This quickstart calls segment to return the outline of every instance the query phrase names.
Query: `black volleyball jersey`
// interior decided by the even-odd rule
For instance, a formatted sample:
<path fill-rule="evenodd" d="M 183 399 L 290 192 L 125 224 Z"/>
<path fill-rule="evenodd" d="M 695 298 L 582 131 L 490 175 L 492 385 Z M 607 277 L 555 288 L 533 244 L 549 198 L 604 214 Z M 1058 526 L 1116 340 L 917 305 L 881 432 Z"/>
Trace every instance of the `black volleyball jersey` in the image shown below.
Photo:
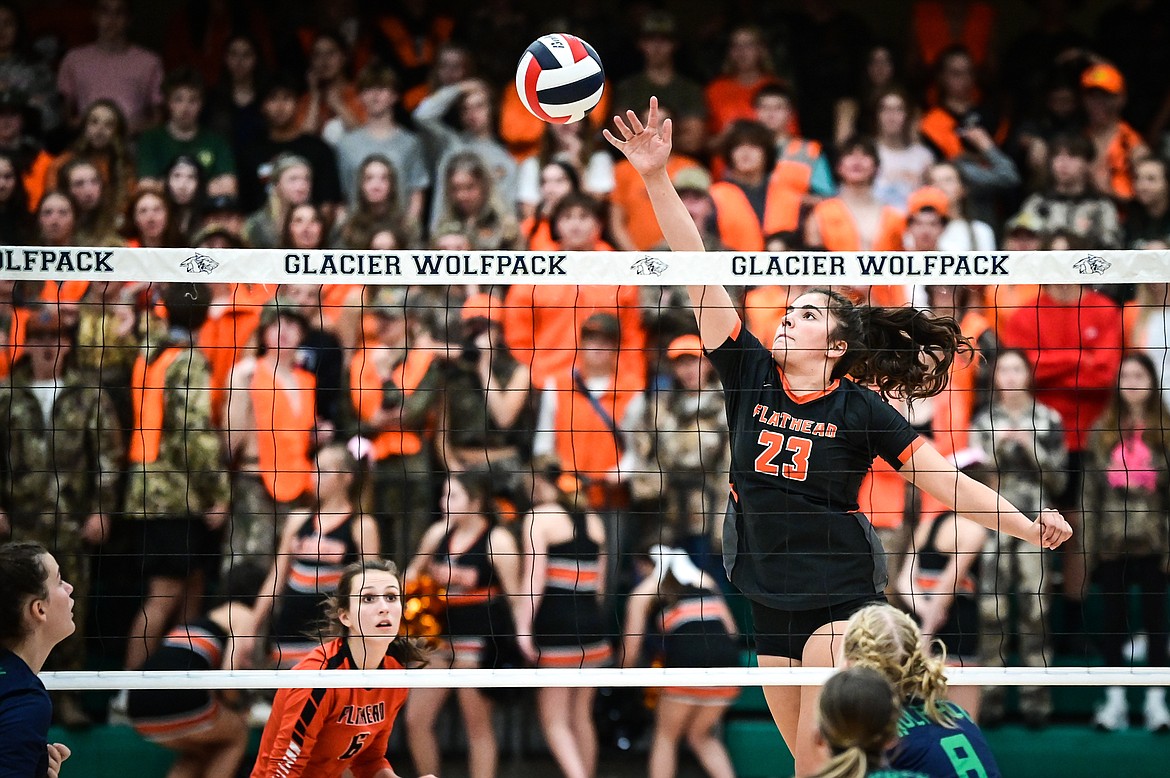
<path fill-rule="evenodd" d="M 883 592 L 888 578 L 879 542 L 868 519 L 857 510 L 861 483 L 877 455 L 898 470 L 922 441 L 906 419 L 875 392 L 849 380 L 834 381 L 825 392 L 793 396 L 769 350 L 739 324 L 735 332 L 709 356 L 723 383 L 731 441 L 731 492 L 724 529 L 724 562 L 729 578 L 748 598 L 777 609 L 804 610 L 824 607 Z"/>

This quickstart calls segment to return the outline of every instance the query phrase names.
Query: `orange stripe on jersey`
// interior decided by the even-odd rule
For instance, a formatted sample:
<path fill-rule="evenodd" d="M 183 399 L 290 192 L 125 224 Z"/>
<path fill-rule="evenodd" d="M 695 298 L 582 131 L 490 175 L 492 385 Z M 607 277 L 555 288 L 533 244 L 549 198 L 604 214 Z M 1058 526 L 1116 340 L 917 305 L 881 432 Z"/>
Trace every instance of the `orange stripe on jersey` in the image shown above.
<path fill-rule="evenodd" d="M 340 582 L 343 571 L 330 568 L 315 568 L 305 565 L 299 565 L 294 562 L 289 569 L 288 580 L 290 587 L 298 591 L 310 593 L 323 592 L 335 589 Z"/>
<path fill-rule="evenodd" d="M 920 447 L 926 443 L 925 439 L 920 436 L 913 441 L 899 454 L 898 459 L 901 464 L 905 464 Z"/>
<path fill-rule="evenodd" d="M 605 642 L 583 647 L 541 647 L 539 650 L 538 667 L 566 668 L 579 668 L 604 666 L 609 663 L 612 657 L 612 647 Z"/>
<path fill-rule="evenodd" d="M 739 693 L 739 687 L 666 687 L 662 689 L 662 694 L 674 697 L 683 697 L 694 698 L 712 702 L 735 699 Z"/>
<path fill-rule="evenodd" d="M 728 612 L 726 608 L 720 600 L 713 597 L 709 599 L 696 599 L 683 601 L 663 613 L 662 622 L 664 632 L 669 633 L 673 631 L 683 624 L 694 621 L 702 621 L 722 619 Z"/>
<path fill-rule="evenodd" d="M 222 661 L 222 647 L 218 639 L 213 635 L 205 630 L 192 627 L 181 627 L 171 631 L 164 640 L 164 645 L 189 650 L 200 655 L 213 668 L 218 668 Z"/>
<path fill-rule="evenodd" d="M 594 563 L 585 563 L 581 564 L 556 562 L 550 561 L 546 575 L 547 584 L 569 589 L 596 591 L 600 579 L 600 572 Z"/>
<path fill-rule="evenodd" d="M 212 700 L 208 705 L 198 711 L 186 713 L 173 717 L 135 720 L 132 727 L 146 739 L 154 741 L 166 741 L 199 733 L 210 727 L 220 711 L 218 702 Z"/>
<path fill-rule="evenodd" d="M 471 589 L 458 592 L 454 592 L 448 591 L 444 598 L 448 606 L 458 606 L 480 604 L 487 602 L 498 590 L 494 587 L 483 587 L 485 588 Z"/>
<path fill-rule="evenodd" d="M 920 593 L 925 592 L 935 591 L 941 574 L 919 571 L 915 578 L 915 587 Z M 957 584 L 957 591 L 965 594 L 974 595 L 976 591 L 976 586 L 974 578 L 968 575 L 959 580 Z"/>

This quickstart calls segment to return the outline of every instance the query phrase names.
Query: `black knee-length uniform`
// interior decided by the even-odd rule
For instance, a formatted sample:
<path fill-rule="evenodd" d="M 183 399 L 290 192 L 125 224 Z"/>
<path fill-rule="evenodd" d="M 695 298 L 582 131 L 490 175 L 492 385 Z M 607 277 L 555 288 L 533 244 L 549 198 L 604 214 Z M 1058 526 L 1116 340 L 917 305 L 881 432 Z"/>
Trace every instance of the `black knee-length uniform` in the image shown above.
<path fill-rule="evenodd" d="M 546 580 L 539 607 L 533 622 L 534 641 L 539 649 L 538 665 L 544 667 L 595 667 L 607 665 L 611 657 L 611 647 L 607 637 L 613 630 L 606 630 L 598 598 L 599 583 L 601 579 L 599 544 L 589 537 L 585 513 L 572 512 L 573 536 L 563 543 L 550 544 L 547 551 Z"/>
<path fill-rule="evenodd" d="M 722 380 L 731 435 L 731 492 L 724 530 L 724 563 L 731 582 L 749 598 L 768 607 L 787 610 L 811 610 L 873 596 L 883 591 L 888 579 L 879 542 L 867 517 L 858 511 L 859 486 L 878 455 L 898 470 L 922 441 L 903 416 L 875 392 L 847 379 L 832 382 L 826 391 L 797 396 L 790 391 L 769 350 L 739 324 L 735 332 L 709 355 Z"/>
<path fill-rule="evenodd" d="M 312 638 L 322 624 L 323 603 L 328 596 L 334 593 L 346 568 L 361 557 L 354 538 L 353 515 L 329 532 L 321 533 L 320 518 L 315 515 L 306 519 L 298 530 L 290 561 L 287 579 L 276 604 L 276 615 L 272 630 L 274 659 L 287 665 L 300 661 L 329 638 L 324 637 Z"/>
<path fill-rule="evenodd" d="M 449 586 L 444 596 L 448 638 L 458 660 L 467 660 L 480 665 L 494 661 L 498 652 L 497 638 L 508 639 L 515 630 L 507 613 L 508 605 L 492 561 L 490 546 L 491 526 L 487 526 L 468 549 L 458 554 L 452 554 L 451 545 L 454 527 L 444 536 L 433 556 L 435 563 L 473 569 L 476 574 L 474 583 L 468 586 L 456 585 Z M 508 635 L 503 635 L 503 630 L 508 630 Z"/>
<path fill-rule="evenodd" d="M 128 696 L 127 712 L 135 728 L 147 739 L 163 741 L 198 732 L 211 724 L 218 713 L 218 702 L 211 691 L 200 689 L 133 689 Z M 201 619 L 190 624 L 178 626 L 171 630 L 143 665 L 143 670 L 198 671 L 220 669 L 229 635 L 219 625 L 208 619 Z"/>
<path fill-rule="evenodd" d="M 980 562 L 977 558 L 966 574 L 958 581 L 947 619 L 935 635 L 947 649 L 948 658 L 973 660 L 978 656 L 980 631 L 977 589 Z M 926 543 L 917 550 L 916 589 L 922 591 L 933 589 L 950 560 L 951 555 L 938 550 L 937 535 L 943 523 L 955 517 L 953 512 L 945 512 L 934 518 Z"/>

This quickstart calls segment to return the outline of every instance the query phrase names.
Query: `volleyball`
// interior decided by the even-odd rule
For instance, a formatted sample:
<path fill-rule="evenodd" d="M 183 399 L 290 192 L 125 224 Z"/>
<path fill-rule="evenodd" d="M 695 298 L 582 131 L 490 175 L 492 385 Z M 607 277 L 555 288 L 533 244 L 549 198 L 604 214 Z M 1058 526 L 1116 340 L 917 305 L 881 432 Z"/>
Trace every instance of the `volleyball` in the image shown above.
<path fill-rule="evenodd" d="M 542 121 L 560 124 L 577 122 L 587 116 L 600 101 L 604 88 L 604 70 L 598 54 L 586 41 L 564 32 L 541 36 L 528 47 L 519 61 L 516 74 L 516 86 L 520 99 L 527 110 Z"/>

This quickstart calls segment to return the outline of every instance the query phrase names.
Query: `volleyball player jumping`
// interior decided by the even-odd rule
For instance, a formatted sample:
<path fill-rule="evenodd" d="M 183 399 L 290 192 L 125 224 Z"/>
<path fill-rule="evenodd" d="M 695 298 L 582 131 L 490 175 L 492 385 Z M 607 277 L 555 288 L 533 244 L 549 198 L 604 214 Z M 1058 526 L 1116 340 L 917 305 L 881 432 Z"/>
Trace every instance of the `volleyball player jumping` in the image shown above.
<path fill-rule="evenodd" d="M 886 575 L 880 543 L 856 501 L 861 482 L 876 456 L 885 459 L 912 484 L 980 524 L 1046 548 L 1057 547 L 1071 536 L 1071 528 L 1058 512 L 1045 509 L 1034 523 L 991 489 L 961 474 L 878 395 L 922 398 L 941 392 L 956 353 L 969 347 L 953 319 L 932 316 L 912 309 L 859 305 L 831 290 L 813 290 L 793 300 L 768 348 L 744 329 L 727 291 L 721 286 L 690 286 L 688 290 L 704 346 L 722 379 L 731 434 L 731 493 L 728 519 L 724 526 L 724 562 L 730 579 L 752 602 L 760 666 L 833 666 L 848 617 L 866 604 L 883 600 Z M 616 133 L 603 133 L 642 176 L 663 233 L 672 251 L 703 251 L 702 239 L 665 170 L 671 147 L 671 120 L 659 121 L 657 99 L 652 97 L 645 127 L 633 110 L 615 118 Z M 766 687 L 768 705 L 801 775 L 815 771 L 818 757 L 815 745 L 817 687 Z"/>

